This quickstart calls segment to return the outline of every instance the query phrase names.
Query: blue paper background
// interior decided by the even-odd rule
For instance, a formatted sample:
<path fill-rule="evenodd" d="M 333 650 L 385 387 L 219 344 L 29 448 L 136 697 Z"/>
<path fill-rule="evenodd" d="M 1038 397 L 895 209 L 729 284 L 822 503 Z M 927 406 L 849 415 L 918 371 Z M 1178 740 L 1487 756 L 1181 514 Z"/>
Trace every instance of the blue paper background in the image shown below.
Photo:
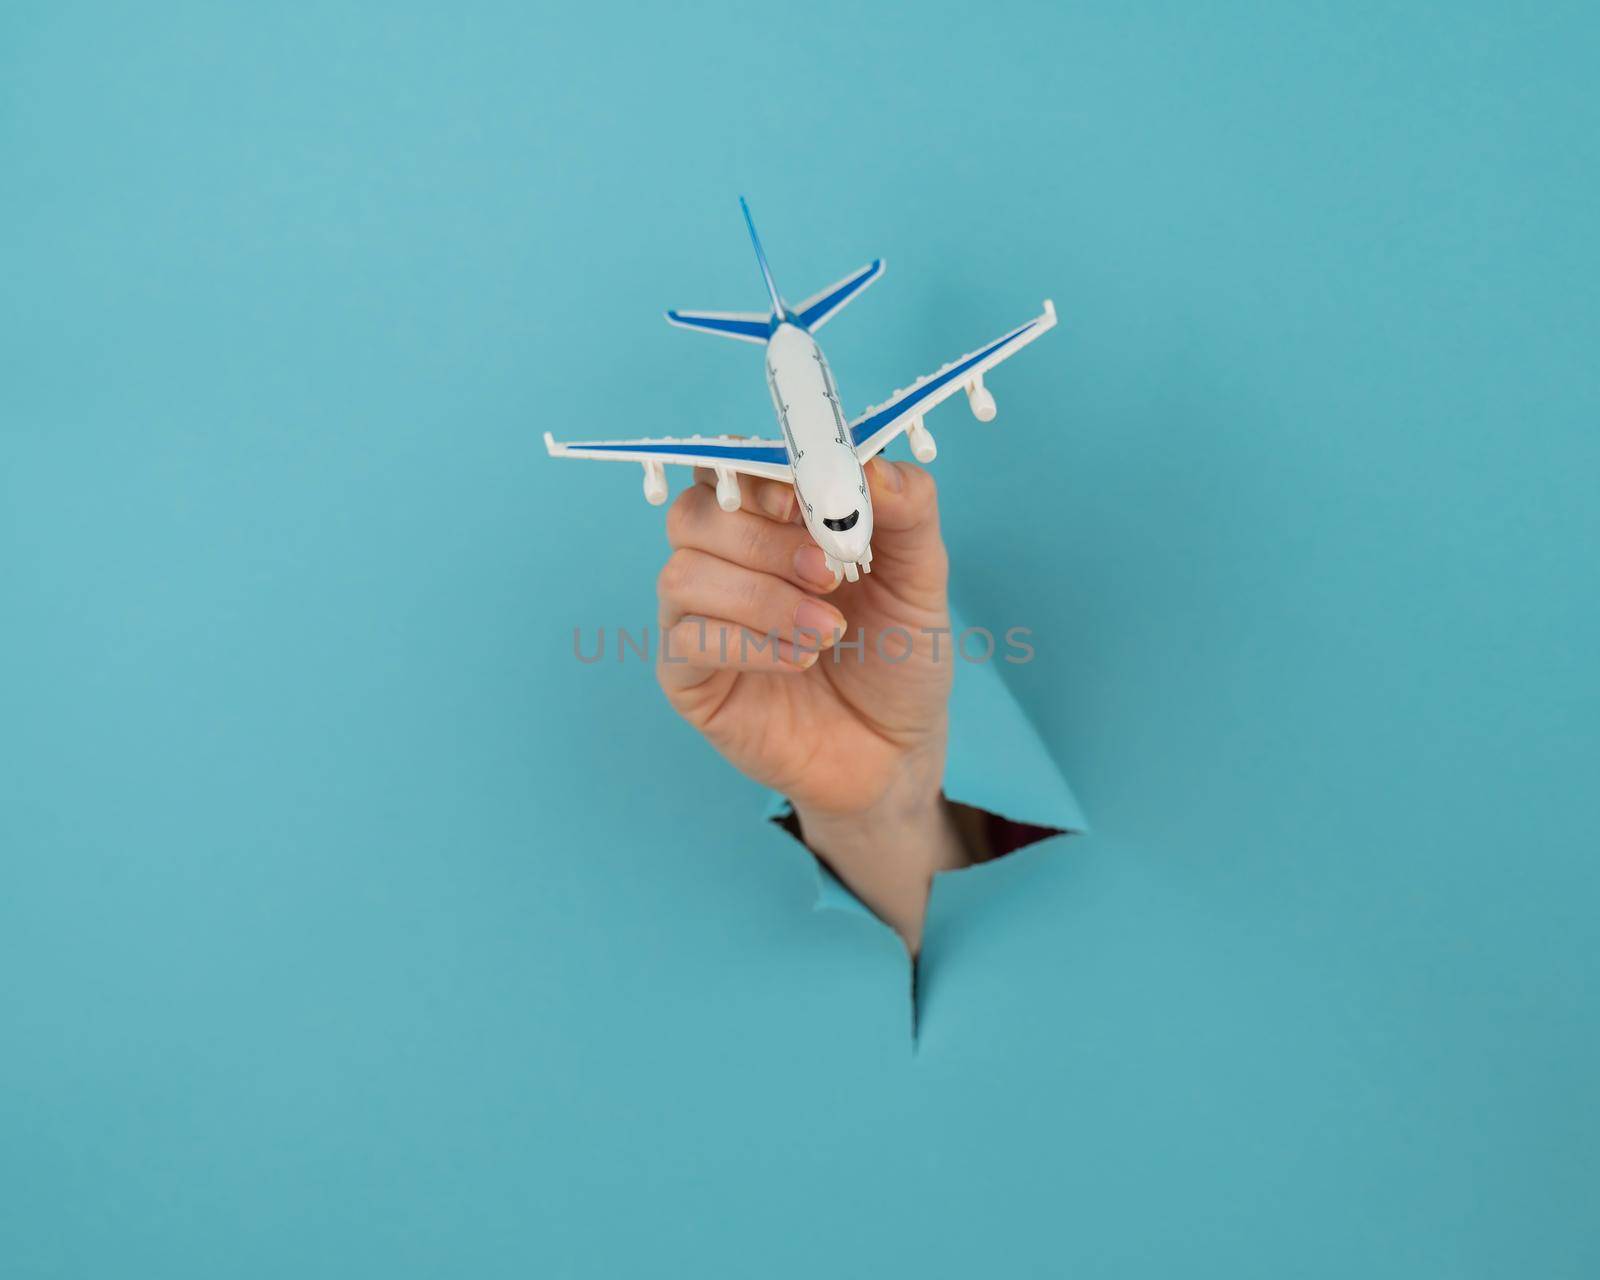
<path fill-rule="evenodd" d="M 0 1271 L 10 1276 L 1591 1276 L 1600 1270 L 1600 976 L 1595 955 L 1600 349 L 1595 12 L 1579 4 L 716 5 L 87 5 L 16 2 L 0 18 Z M 761 295 L 733 198 L 750 194 L 780 283 L 796 297 L 883 253 L 890 274 L 826 333 L 844 395 L 862 405 L 1057 300 L 1063 326 L 994 377 L 1002 416 L 986 429 L 953 405 L 933 417 L 958 599 L 974 624 L 1033 627 L 1038 660 L 1005 672 L 1096 827 L 971 877 L 938 906 L 921 1050 L 906 1042 L 905 971 L 887 934 L 841 913 L 815 913 L 804 853 L 758 818 L 763 800 L 668 714 L 644 665 L 574 663 L 571 628 L 647 623 L 662 538 L 633 471 L 548 462 L 537 436 L 767 429 L 753 351 L 668 330 L 661 307 L 756 307 Z"/>

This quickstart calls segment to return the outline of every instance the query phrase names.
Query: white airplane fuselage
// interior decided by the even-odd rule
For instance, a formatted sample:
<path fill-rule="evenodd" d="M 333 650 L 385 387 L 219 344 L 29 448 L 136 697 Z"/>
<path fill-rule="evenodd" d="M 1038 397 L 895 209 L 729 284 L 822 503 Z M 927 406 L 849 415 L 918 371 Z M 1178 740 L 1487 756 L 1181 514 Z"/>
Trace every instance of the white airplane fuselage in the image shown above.
<path fill-rule="evenodd" d="M 831 371 L 815 339 L 804 328 L 785 322 L 779 324 L 766 345 L 766 378 L 791 462 L 797 499 L 807 528 L 835 570 L 854 582 L 860 570 L 870 571 L 873 515 L 864 471 L 853 446 L 847 421 Z"/>

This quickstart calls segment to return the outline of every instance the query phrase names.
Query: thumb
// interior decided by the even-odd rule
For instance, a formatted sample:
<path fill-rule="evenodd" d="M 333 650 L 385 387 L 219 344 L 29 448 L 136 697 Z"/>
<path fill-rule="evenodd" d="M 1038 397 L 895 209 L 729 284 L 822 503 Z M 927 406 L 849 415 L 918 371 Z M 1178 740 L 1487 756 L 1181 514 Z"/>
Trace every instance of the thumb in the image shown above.
<path fill-rule="evenodd" d="M 936 483 L 921 465 L 891 462 L 881 456 L 873 459 L 866 468 L 874 518 L 873 551 L 873 571 L 891 568 L 898 588 L 942 597 L 947 585 L 948 562 L 940 531 Z"/>

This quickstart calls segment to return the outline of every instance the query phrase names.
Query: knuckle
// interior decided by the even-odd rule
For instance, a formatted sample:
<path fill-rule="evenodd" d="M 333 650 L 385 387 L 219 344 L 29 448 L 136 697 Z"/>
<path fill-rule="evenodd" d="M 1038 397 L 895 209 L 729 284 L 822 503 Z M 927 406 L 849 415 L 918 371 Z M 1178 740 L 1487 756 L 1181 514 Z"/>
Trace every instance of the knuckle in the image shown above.
<path fill-rule="evenodd" d="M 937 482 L 931 472 L 926 467 L 917 466 L 907 468 L 909 473 L 906 479 L 907 493 L 918 506 L 935 506 L 937 502 Z"/>
<path fill-rule="evenodd" d="M 763 622 L 774 629 L 783 629 L 792 623 L 798 593 L 787 582 L 764 576 L 759 581 L 757 591 L 757 611 Z"/>
<path fill-rule="evenodd" d="M 759 609 L 763 603 L 765 595 L 764 583 L 758 575 L 748 572 L 739 575 L 734 586 L 735 593 L 739 603 L 745 610 L 753 612 Z"/>
<path fill-rule="evenodd" d="M 761 520 L 750 520 L 745 523 L 739 535 L 739 552 L 742 563 L 758 567 L 766 562 L 770 539 L 769 531 Z"/>
<path fill-rule="evenodd" d="M 663 565 L 658 575 L 657 584 L 658 596 L 664 599 L 670 598 L 682 591 L 687 584 L 692 573 L 692 565 L 689 557 L 681 549 L 672 553 Z"/>
<path fill-rule="evenodd" d="M 666 531 L 669 542 L 675 546 L 679 545 L 692 529 L 698 514 L 696 507 L 697 501 L 696 495 L 703 487 L 698 485 L 693 485 L 683 491 L 668 510 L 666 521 Z"/>

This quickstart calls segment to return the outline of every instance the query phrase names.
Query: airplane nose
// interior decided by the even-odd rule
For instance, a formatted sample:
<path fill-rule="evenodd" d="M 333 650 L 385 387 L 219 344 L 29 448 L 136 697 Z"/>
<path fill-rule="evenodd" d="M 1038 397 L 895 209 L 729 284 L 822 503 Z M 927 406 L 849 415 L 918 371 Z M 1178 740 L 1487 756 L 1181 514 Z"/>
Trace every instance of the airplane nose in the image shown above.
<path fill-rule="evenodd" d="M 851 535 L 844 535 L 830 531 L 826 535 L 817 538 L 817 542 L 830 558 L 841 563 L 859 561 L 865 552 L 866 542 Z"/>
<path fill-rule="evenodd" d="M 831 540 L 834 546 L 825 548 L 834 558 L 843 562 L 860 561 L 866 554 L 871 541 L 872 531 L 870 520 L 863 520 L 855 528 L 844 534 L 834 533 Z"/>
<path fill-rule="evenodd" d="M 868 553 L 873 533 L 873 522 L 870 509 L 862 511 L 856 524 L 848 530 L 837 530 L 828 528 L 820 522 L 810 530 L 818 544 L 829 557 L 841 563 L 861 562 Z"/>
<path fill-rule="evenodd" d="M 854 548 L 857 560 L 868 554 L 873 536 L 874 526 L 870 505 L 863 513 L 856 529 L 852 531 L 856 536 Z"/>

